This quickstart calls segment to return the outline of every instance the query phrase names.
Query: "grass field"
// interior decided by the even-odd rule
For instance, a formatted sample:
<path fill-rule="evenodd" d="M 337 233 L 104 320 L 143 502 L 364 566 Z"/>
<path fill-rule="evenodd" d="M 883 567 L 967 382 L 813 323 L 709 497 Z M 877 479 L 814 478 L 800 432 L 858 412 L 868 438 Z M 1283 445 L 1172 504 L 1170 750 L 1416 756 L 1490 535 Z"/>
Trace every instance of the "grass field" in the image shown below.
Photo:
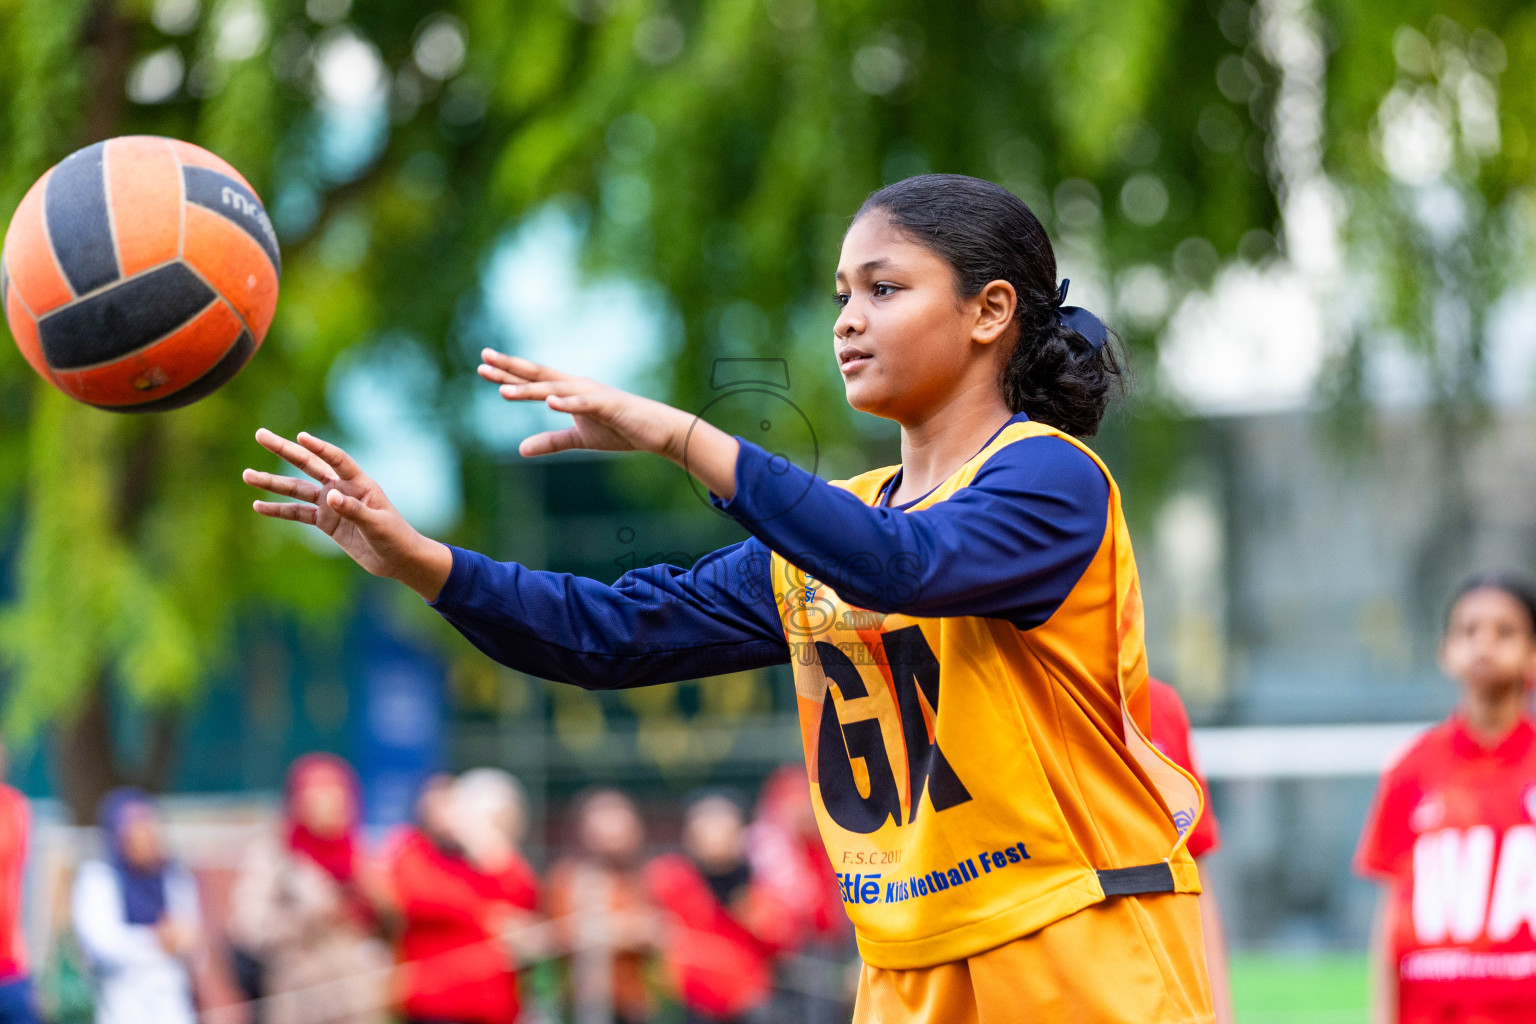
<path fill-rule="evenodd" d="M 1231 976 L 1237 1024 L 1365 1024 L 1367 1005 L 1366 959 L 1363 953 L 1304 955 L 1240 954 L 1232 956 Z"/>

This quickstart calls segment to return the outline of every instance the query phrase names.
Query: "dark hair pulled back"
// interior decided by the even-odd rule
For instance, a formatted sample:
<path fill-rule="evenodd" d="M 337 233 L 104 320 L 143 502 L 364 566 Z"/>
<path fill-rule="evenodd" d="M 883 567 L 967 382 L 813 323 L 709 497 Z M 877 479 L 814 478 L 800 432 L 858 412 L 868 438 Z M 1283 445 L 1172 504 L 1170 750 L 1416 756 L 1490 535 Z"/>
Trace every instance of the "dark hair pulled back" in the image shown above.
<path fill-rule="evenodd" d="M 964 175 L 930 174 L 907 178 L 870 194 L 854 219 L 878 210 L 895 228 L 951 264 L 959 293 L 972 297 L 993 280 L 1007 281 L 1017 293 L 1017 340 L 999 377 L 1003 398 L 1011 410 L 1079 437 L 1096 433 L 1113 391 L 1124 386 L 1121 365 L 1109 341 L 1096 351 L 1080 333 L 1064 325 L 1057 315 L 1057 270 L 1053 247 L 1038 219 L 1022 200 L 997 184 Z"/>
<path fill-rule="evenodd" d="M 1450 622 L 1450 618 L 1457 604 L 1467 595 L 1480 590 L 1494 590 L 1502 592 L 1520 604 L 1528 614 L 1532 631 L 1536 634 L 1536 589 L 1528 580 L 1512 574 L 1499 572 L 1487 572 L 1474 575 L 1465 580 L 1456 590 L 1446 608 L 1446 627 Z"/>

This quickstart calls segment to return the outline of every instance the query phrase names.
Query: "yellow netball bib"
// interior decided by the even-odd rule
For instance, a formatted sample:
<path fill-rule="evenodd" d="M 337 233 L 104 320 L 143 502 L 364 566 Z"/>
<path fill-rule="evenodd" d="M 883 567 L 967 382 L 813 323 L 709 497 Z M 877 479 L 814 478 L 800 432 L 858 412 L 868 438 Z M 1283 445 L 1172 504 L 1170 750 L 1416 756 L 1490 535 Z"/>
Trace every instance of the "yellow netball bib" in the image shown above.
<path fill-rule="evenodd" d="M 867 964 L 894 969 L 925 967 L 964 958 L 1032 932 L 1118 892 L 1199 891 L 1198 877 L 1183 841 L 1202 810 L 1198 785 L 1147 741 L 1149 707 L 1140 586 L 1116 487 L 1105 469 L 1111 493 L 1105 536 L 1075 588 L 1047 622 L 1026 631 L 1000 619 L 968 616 L 929 618 L 877 613 L 850 605 L 829 588 L 774 554 L 772 565 L 775 596 L 792 657 L 803 739 L 818 820 Z M 953 497 L 1003 447 L 1032 437 L 1057 436 L 1102 462 L 1076 439 L 1041 423 L 1011 422 L 988 446 L 909 512 Z M 838 483 L 871 505 L 895 471 L 893 466 Z M 899 588 L 902 578 L 916 579 L 915 563 L 866 567 Z"/>

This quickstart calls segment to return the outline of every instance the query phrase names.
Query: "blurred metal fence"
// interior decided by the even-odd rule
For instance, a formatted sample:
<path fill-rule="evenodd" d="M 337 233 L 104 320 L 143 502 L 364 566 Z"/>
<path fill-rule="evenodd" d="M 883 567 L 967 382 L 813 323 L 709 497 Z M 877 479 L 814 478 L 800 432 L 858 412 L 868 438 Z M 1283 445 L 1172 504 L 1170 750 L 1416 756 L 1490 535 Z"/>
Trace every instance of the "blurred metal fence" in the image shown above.
<path fill-rule="evenodd" d="M 331 979 L 308 989 L 247 1000 L 234 988 L 227 939 L 231 891 L 249 846 L 276 833 L 275 802 L 257 797 L 168 797 L 161 801 L 168 850 L 192 872 L 199 886 L 204 940 L 190 966 L 199 1000 L 200 1018 L 212 1024 L 249 1024 L 260 1019 L 261 1009 L 278 1001 L 317 996 L 321 989 L 353 983 L 356 977 Z M 387 989 L 404 968 L 433 970 L 458 957 L 473 957 L 489 944 L 506 950 L 524 971 L 559 964 L 563 973 L 553 997 L 526 998 L 523 1019 L 528 1024 L 548 1024 L 569 1019 L 574 1024 L 612 1024 L 616 1017 L 611 985 L 617 930 L 605 905 L 592 902 L 564 918 L 519 925 L 483 942 L 464 945 L 430 958 L 392 964 L 368 975 Z M 36 977 L 57 969 L 56 958 L 71 958 L 70 896 L 77 865 L 102 853 L 97 829 L 60 824 L 57 805 L 39 800 L 26 877 L 24 930 Z M 852 956 L 836 959 L 792 953 L 778 957 L 773 999 L 751 1019 L 757 1024 L 815 1024 L 846 1019 L 857 977 L 858 960 Z M 708 964 L 710 943 L 723 941 L 712 935 L 694 932 L 689 947 L 701 950 L 697 963 Z M 678 927 L 674 921 L 663 926 L 668 938 L 674 937 Z M 668 961 L 683 965 L 676 952 L 667 951 Z"/>

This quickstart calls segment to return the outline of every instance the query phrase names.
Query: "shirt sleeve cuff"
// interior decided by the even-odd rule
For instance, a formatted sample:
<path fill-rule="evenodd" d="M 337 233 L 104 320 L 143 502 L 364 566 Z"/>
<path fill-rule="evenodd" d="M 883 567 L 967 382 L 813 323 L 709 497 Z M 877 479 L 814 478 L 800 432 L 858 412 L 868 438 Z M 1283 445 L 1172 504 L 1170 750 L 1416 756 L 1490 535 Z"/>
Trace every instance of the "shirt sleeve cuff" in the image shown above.
<path fill-rule="evenodd" d="M 734 468 L 734 495 L 729 499 L 724 499 L 711 490 L 709 494 L 709 502 L 715 508 L 728 514 L 734 514 L 736 509 L 744 503 L 743 490 L 744 468 L 751 455 L 751 449 L 760 452 L 761 449 L 737 435 L 733 435 L 739 446 L 738 455 Z"/>
<path fill-rule="evenodd" d="M 445 614 L 456 610 L 462 606 L 464 596 L 471 587 L 471 579 L 474 570 L 473 559 L 485 559 L 485 556 L 450 545 L 446 545 L 452 556 L 452 564 L 449 577 L 442 588 L 436 600 L 427 602 L 428 606 L 441 613 Z"/>
<path fill-rule="evenodd" d="M 735 465 L 735 493 L 730 499 L 724 499 L 710 491 L 709 499 L 712 506 L 742 522 L 750 522 L 774 517 L 791 507 L 806 493 L 809 474 L 795 466 L 785 456 L 772 454 L 755 444 L 736 435 L 740 450 Z"/>

